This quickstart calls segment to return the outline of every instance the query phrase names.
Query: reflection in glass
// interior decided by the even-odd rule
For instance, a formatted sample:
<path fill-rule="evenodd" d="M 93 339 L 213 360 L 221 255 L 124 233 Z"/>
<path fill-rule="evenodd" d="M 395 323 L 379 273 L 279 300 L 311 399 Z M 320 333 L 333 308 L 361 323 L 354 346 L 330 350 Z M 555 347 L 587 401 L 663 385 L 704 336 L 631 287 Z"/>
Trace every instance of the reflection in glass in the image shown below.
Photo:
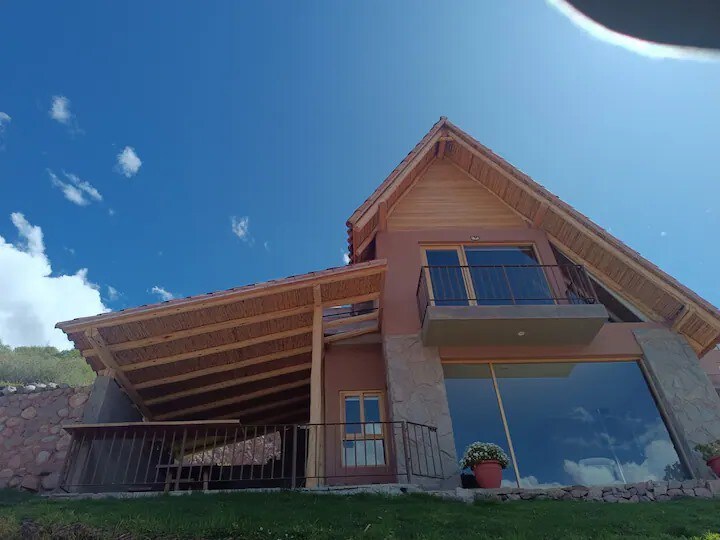
<path fill-rule="evenodd" d="M 361 424 L 360 397 L 351 397 L 349 396 L 345 398 L 345 432 L 348 434 L 357 434 L 361 432 Z"/>
<path fill-rule="evenodd" d="M 588 362 L 580 363 L 493 364 L 521 476 L 521 487 L 582 484 L 587 485 L 603 485 L 668 479 L 668 475 L 678 476 L 679 459 L 637 362 Z"/>
<path fill-rule="evenodd" d="M 365 396 L 363 401 L 365 417 L 365 422 L 369 423 L 364 425 L 365 433 L 369 435 L 378 435 L 382 433 L 382 426 L 380 423 L 381 419 L 380 414 L 380 400 L 378 396 Z"/>
<path fill-rule="evenodd" d="M 373 439 L 369 440 L 349 440 L 343 441 L 343 466 L 380 466 L 385 465 L 384 440 L 380 439 Z"/>
<path fill-rule="evenodd" d="M 534 305 L 555 303 L 546 278 L 544 268 L 539 266 L 533 248 L 527 247 L 507 246 L 509 247 L 465 247 L 465 253 L 476 298 L 479 305 L 499 305 L 522 304 Z"/>
<path fill-rule="evenodd" d="M 496 443 L 509 455 L 509 448 L 502 421 L 490 371 L 489 365 L 485 364 L 462 365 L 458 364 L 446 364 L 443 369 L 450 413 L 453 426 L 454 438 L 457 454 L 460 459 L 469 444 L 477 441 Z M 516 486 L 515 474 L 511 465 L 503 471 L 503 485 Z M 474 479 L 467 469 L 463 474 L 463 481 L 467 487 L 473 487 Z"/>
<path fill-rule="evenodd" d="M 458 253 L 455 249 L 446 250 L 436 249 L 425 251 L 429 267 L 430 279 L 432 285 L 434 304 L 438 306 L 468 305 L 468 298 Z"/>

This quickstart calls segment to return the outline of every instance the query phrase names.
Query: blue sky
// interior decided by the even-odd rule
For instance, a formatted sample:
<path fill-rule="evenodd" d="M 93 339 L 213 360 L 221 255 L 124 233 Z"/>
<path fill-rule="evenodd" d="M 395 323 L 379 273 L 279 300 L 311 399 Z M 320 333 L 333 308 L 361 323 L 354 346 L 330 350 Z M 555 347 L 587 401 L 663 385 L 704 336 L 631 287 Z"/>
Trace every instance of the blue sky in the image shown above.
<path fill-rule="evenodd" d="M 156 286 L 181 297 L 342 264 L 346 238 L 345 221 L 442 114 L 713 303 L 720 304 L 720 289 L 716 278 L 720 255 L 711 243 L 719 222 L 717 152 L 720 135 L 720 62 L 651 58 L 594 38 L 553 7 L 541 1 L 361 2 L 102 2 L 86 0 L 71 3 L 6 2 L 1 5 L 0 108 L 0 138 L 0 233 L 6 250 L 24 250 L 0 293 L 15 292 L 15 301 L 0 301 L 0 341 L 57 343 L 46 328 L 51 317 L 86 315 L 103 308 L 116 309 L 157 301 Z M 31 262 L 29 227 L 40 227 L 44 241 L 33 262 L 52 267 L 51 277 L 65 276 L 69 291 L 45 293 L 48 276 L 37 287 L 22 262 Z M 127 176 L 119 169 L 117 156 L 129 146 L 142 164 Z M 53 119 L 50 113 L 54 95 L 70 100 Z M 248 225 L 244 239 L 233 233 L 232 218 Z M 37 312 L 32 321 L 16 322 L 29 309 Z M 99 294 L 82 287 L 88 283 L 99 285 Z"/>

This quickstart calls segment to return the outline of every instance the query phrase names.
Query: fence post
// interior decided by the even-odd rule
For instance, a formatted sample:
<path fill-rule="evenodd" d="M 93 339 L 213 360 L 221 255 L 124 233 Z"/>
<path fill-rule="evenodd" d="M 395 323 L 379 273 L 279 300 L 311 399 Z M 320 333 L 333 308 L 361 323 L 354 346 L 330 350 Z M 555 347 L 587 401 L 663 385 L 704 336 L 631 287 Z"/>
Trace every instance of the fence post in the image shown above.
<path fill-rule="evenodd" d="M 411 463 L 410 450 L 409 437 L 407 425 L 407 421 L 402 421 L 402 431 L 403 437 L 404 453 L 406 473 L 408 484 L 412 483 L 412 476 Z"/>
<path fill-rule="evenodd" d="M 298 428 L 297 424 L 293 424 L 293 429 L 292 455 L 291 489 L 296 489 L 296 479 L 297 457 L 297 442 Z"/>

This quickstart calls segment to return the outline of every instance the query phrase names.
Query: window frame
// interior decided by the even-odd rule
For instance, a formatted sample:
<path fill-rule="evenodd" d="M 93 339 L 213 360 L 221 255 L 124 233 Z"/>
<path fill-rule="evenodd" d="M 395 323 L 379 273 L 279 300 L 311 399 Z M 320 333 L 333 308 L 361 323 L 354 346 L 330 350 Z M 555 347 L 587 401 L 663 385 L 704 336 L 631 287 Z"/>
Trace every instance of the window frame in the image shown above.
<path fill-rule="evenodd" d="M 448 244 L 442 243 L 436 243 L 420 244 L 421 250 L 422 266 L 428 291 L 430 305 L 435 305 L 435 300 L 427 255 L 427 251 L 439 250 L 442 251 L 448 251 L 455 250 L 458 255 L 458 259 L 462 274 L 469 306 L 478 306 L 477 296 L 474 286 L 472 277 L 466 255 L 465 249 L 469 247 L 484 249 L 501 248 L 508 247 L 527 248 L 531 249 L 539 266 L 544 266 L 537 245 L 533 242 L 491 242 L 487 243 L 479 242 L 471 243 L 452 243 Z M 554 288 L 545 275 L 546 281 L 550 290 L 555 294 Z M 557 303 L 557 299 L 553 298 L 553 303 Z"/>
<path fill-rule="evenodd" d="M 340 433 L 341 462 L 343 467 L 348 468 L 358 468 L 363 467 L 378 468 L 387 467 L 388 459 L 388 453 L 386 433 L 385 402 L 385 391 L 381 390 L 348 390 L 339 392 L 339 398 L 341 410 L 342 429 Z M 383 463 L 346 465 L 344 462 L 344 445 L 346 442 L 369 441 L 376 441 L 379 440 L 383 441 Z M 348 423 L 352 424 L 355 422 L 347 422 L 346 411 L 346 401 L 348 397 L 354 397 L 359 398 L 360 408 L 360 421 L 361 429 L 360 433 L 347 433 L 346 427 Z M 365 405 L 364 401 L 366 397 L 378 397 L 379 417 L 380 433 L 366 433 L 365 425 L 377 422 L 367 422 L 365 414 Z"/>

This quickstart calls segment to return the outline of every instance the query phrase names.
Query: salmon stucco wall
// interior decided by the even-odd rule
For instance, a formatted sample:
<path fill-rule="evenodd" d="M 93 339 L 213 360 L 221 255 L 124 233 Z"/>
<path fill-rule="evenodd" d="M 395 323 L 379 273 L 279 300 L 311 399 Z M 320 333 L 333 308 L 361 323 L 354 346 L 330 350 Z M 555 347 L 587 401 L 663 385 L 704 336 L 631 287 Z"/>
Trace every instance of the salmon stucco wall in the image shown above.
<path fill-rule="evenodd" d="M 338 424 L 344 421 L 340 394 L 347 391 L 381 391 L 385 396 L 385 419 L 389 421 L 386 386 L 385 363 L 381 343 L 358 343 L 355 344 L 332 345 L 327 348 L 324 358 L 325 420 L 326 424 Z M 342 426 L 327 425 L 325 436 L 325 471 L 328 476 L 327 482 L 332 485 L 345 484 L 384 483 L 396 481 L 394 467 L 371 469 L 371 468 L 354 471 L 355 475 L 362 474 L 362 476 L 344 477 L 341 463 L 342 439 Z"/>
<path fill-rule="evenodd" d="M 382 322 L 383 336 L 417 334 L 420 330 L 420 321 L 416 295 L 422 260 L 421 246 L 433 244 L 512 244 L 535 245 L 541 264 L 554 265 L 556 261 L 548 239 L 543 231 L 529 228 L 515 228 L 513 229 L 451 229 L 404 231 L 385 231 L 378 233 L 376 241 L 377 258 L 387 259 L 388 264 L 382 301 L 383 309 Z"/>
<path fill-rule="evenodd" d="M 62 429 L 63 425 L 80 423 L 89 393 L 90 387 L 80 387 L 48 390 L 24 394 L 16 394 L 0 396 L 0 488 L 20 488 L 31 491 L 50 491 L 57 488 L 61 472 L 70 442 L 70 435 Z"/>

